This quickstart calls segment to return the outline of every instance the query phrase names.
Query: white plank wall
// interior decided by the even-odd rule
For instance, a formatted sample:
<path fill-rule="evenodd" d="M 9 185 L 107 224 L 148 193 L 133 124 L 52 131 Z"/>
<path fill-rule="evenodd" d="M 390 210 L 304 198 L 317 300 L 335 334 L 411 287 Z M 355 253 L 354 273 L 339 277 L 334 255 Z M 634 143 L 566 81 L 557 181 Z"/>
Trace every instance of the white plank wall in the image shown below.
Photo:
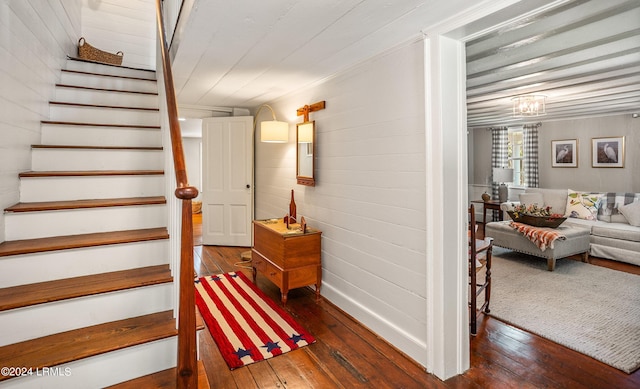
<path fill-rule="evenodd" d="M 306 217 L 310 226 L 322 229 L 323 295 L 416 360 L 423 364 L 426 345 L 425 210 L 425 137 L 424 133 L 423 42 L 414 42 L 378 56 L 357 67 L 348 70 L 312 88 L 271 103 L 278 118 L 290 122 L 290 141 L 286 144 L 257 143 L 256 158 L 256 218 L 282 217 L 288 209 L 290 190 L 294 188 L 298 214 Z M 322 100 L 326 100 L 326 109 L 311 114 L 311 119 L 316 120 L 317 132 L 316 187 L 297 186 L 295 179 L 295 123 L 302 121 L 302 117 L 296 117 L 296 108 Z M 257 121 L 270 119 L 262 114 Z"/>
<path fill-rule="evenodd" d="M 120 51 L 124 52 L 123 66 L 147 69 L 155 69 L 156 63 L 155 55 L 156 45 L 155 0 L 82 0 L 82 36 L 93 46 L 105 51 L 113 53 Z"/>
<path fill-rule="evenodd" d="M 60 76 L 60 70 L 65 62 L 66 54 L 74 49 L 76 37 L 80 31 L 81 5 L 80 0 L 26 0 L 22 1 L 0 1 L 0 86 L 0 166 L 0 210 L 18 202 L 19 194 L 18 172 L 31 170 L 31 145 L 40 143 L 40 121 L 49 118 L 49 101 L 54 95 L 54 86 Z M 4 217 L 0 212 L 0 242 L 5 240 Z"/>

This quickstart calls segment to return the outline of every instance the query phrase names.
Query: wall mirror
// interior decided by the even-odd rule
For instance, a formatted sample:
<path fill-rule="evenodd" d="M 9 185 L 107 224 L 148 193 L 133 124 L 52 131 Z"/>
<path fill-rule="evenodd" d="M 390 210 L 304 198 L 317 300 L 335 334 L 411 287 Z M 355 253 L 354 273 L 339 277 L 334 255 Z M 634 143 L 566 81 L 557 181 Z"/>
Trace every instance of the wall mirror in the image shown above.
<path fill-rule="evenodd" d="M 307 121 L 296 125 L 297 155 L 297 168 L 296 173 L 297 183 L 301 185 L 315 186 L 314 171 L 315 138 L 315 137 L 315 121 Z"/>

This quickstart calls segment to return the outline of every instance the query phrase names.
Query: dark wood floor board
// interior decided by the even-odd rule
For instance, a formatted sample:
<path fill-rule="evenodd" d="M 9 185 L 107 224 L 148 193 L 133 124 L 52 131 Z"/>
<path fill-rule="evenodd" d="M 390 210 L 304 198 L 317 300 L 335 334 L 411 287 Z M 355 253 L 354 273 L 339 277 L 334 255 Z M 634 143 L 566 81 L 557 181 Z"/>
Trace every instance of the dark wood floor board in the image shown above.
<path fill-rule="evenodd" d="M 203 361 L 209 382 L 211 388 L 236 388 L 235 380 L 231 370 L 227 366 L 217 346 L 213 340 L 208 329 L 206 329 L 200 334 L 199 341 L 199 345 L 200 359 Z"/>
<path fill-rule="evenodd" d="M 338 379 L 333 375 L 331 371 L 324 370 L 319 360 L 313 356 L 315 356 L 309 347 L 305 347 L 294 352 L 289 353 L 289 358 L 273 358 L 270 362 L 275 371 L 288 388 L 294 388 L 299 387 L 312 388 L 344 388 Z M 291 380 L 291 376 L 298 376 L 295 380 Z"/>
<path fill-rule="evenodd" d="M 360 337 L 364 341 L 376 349 L 379 354 L 384 356 L 384 358 L 412 377 L 417 381 L 426 384 L 431 384 L 435 381 L 440 382 L 437 378 L 429 374 L 425 374 L 426 369 L 415 362 L 385 341 L 381 339 L 371 331 L 337 308 L 333 304 L 323 301 L 322 307 L 336 319 Z M 441 387 L 446 387 L 442 384 Z"/>
<path fill-rule="evenodd" d="M 554 382 L 556 386 L 593 388 L 598 387 L 608 387 L 611 383 L 623 378 L 627 380 L 628 376 L 616 369 L 601 363 L 585 355 L 566 348 L 546 339 L 511 326 L 506 326 L 496 319 L 487 318 L 487 328 L 485 333 L 489 342 L 512 359 L 518 361 L 528 366 L 529 370 L 533 370 Z"/>
<path fill-rule="evenodd" d="M 317 336 L 332 349 L 331 356 L 339 362 L 342 367 L 361 379 L 366 379 L 368 383 L 377 387 L 415 387 L 419 383 L 401 369 L 390 363 L 386 357 L 370 344 L 342 323 L 333 315 L 324 308 L 325 302 L 313 303 L 306 302 L 303 306 L 292 307 L 295 311 L 300 322 L 309 331 Z M 294 298 L 290 298 L 292 306 Z"/>

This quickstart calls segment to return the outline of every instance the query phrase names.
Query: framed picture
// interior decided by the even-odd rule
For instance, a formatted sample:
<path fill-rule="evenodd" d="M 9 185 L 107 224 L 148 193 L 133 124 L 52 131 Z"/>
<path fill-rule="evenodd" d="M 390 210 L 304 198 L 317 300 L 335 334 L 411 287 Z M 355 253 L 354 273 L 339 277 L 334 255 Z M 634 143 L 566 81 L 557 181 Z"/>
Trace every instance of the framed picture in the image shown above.
<path fill-rule="evenodd" d="M 592 167 L 617 167 L 621 168 L 624 167 L 624 136 L 620 137 L 592 138 Z"/>
<path fill-rule="evenodd" d="M 578 150 L 577 146 L 578 142 L 577 139 L 570 139 L 568 140 L 555 140 L 551 142 L 552 154 L 552 167 L 578 167 Z"/>

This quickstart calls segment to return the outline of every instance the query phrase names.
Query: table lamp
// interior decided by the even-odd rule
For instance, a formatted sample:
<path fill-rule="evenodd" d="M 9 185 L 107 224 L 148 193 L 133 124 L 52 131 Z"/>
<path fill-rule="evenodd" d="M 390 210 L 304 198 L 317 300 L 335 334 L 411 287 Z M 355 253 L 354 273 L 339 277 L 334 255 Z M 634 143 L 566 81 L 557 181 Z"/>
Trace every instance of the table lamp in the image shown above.
<path fill-rule="evenodd" d="M 505 183 L 513 182 L 513 169 L 509 168 L 493 168 L 493 182 L 500 183 L 499 189 L 498 194 L 499 192 L 499 200 L 501 203 L 507 201 L 508 197 L 508 189 Z"/>

